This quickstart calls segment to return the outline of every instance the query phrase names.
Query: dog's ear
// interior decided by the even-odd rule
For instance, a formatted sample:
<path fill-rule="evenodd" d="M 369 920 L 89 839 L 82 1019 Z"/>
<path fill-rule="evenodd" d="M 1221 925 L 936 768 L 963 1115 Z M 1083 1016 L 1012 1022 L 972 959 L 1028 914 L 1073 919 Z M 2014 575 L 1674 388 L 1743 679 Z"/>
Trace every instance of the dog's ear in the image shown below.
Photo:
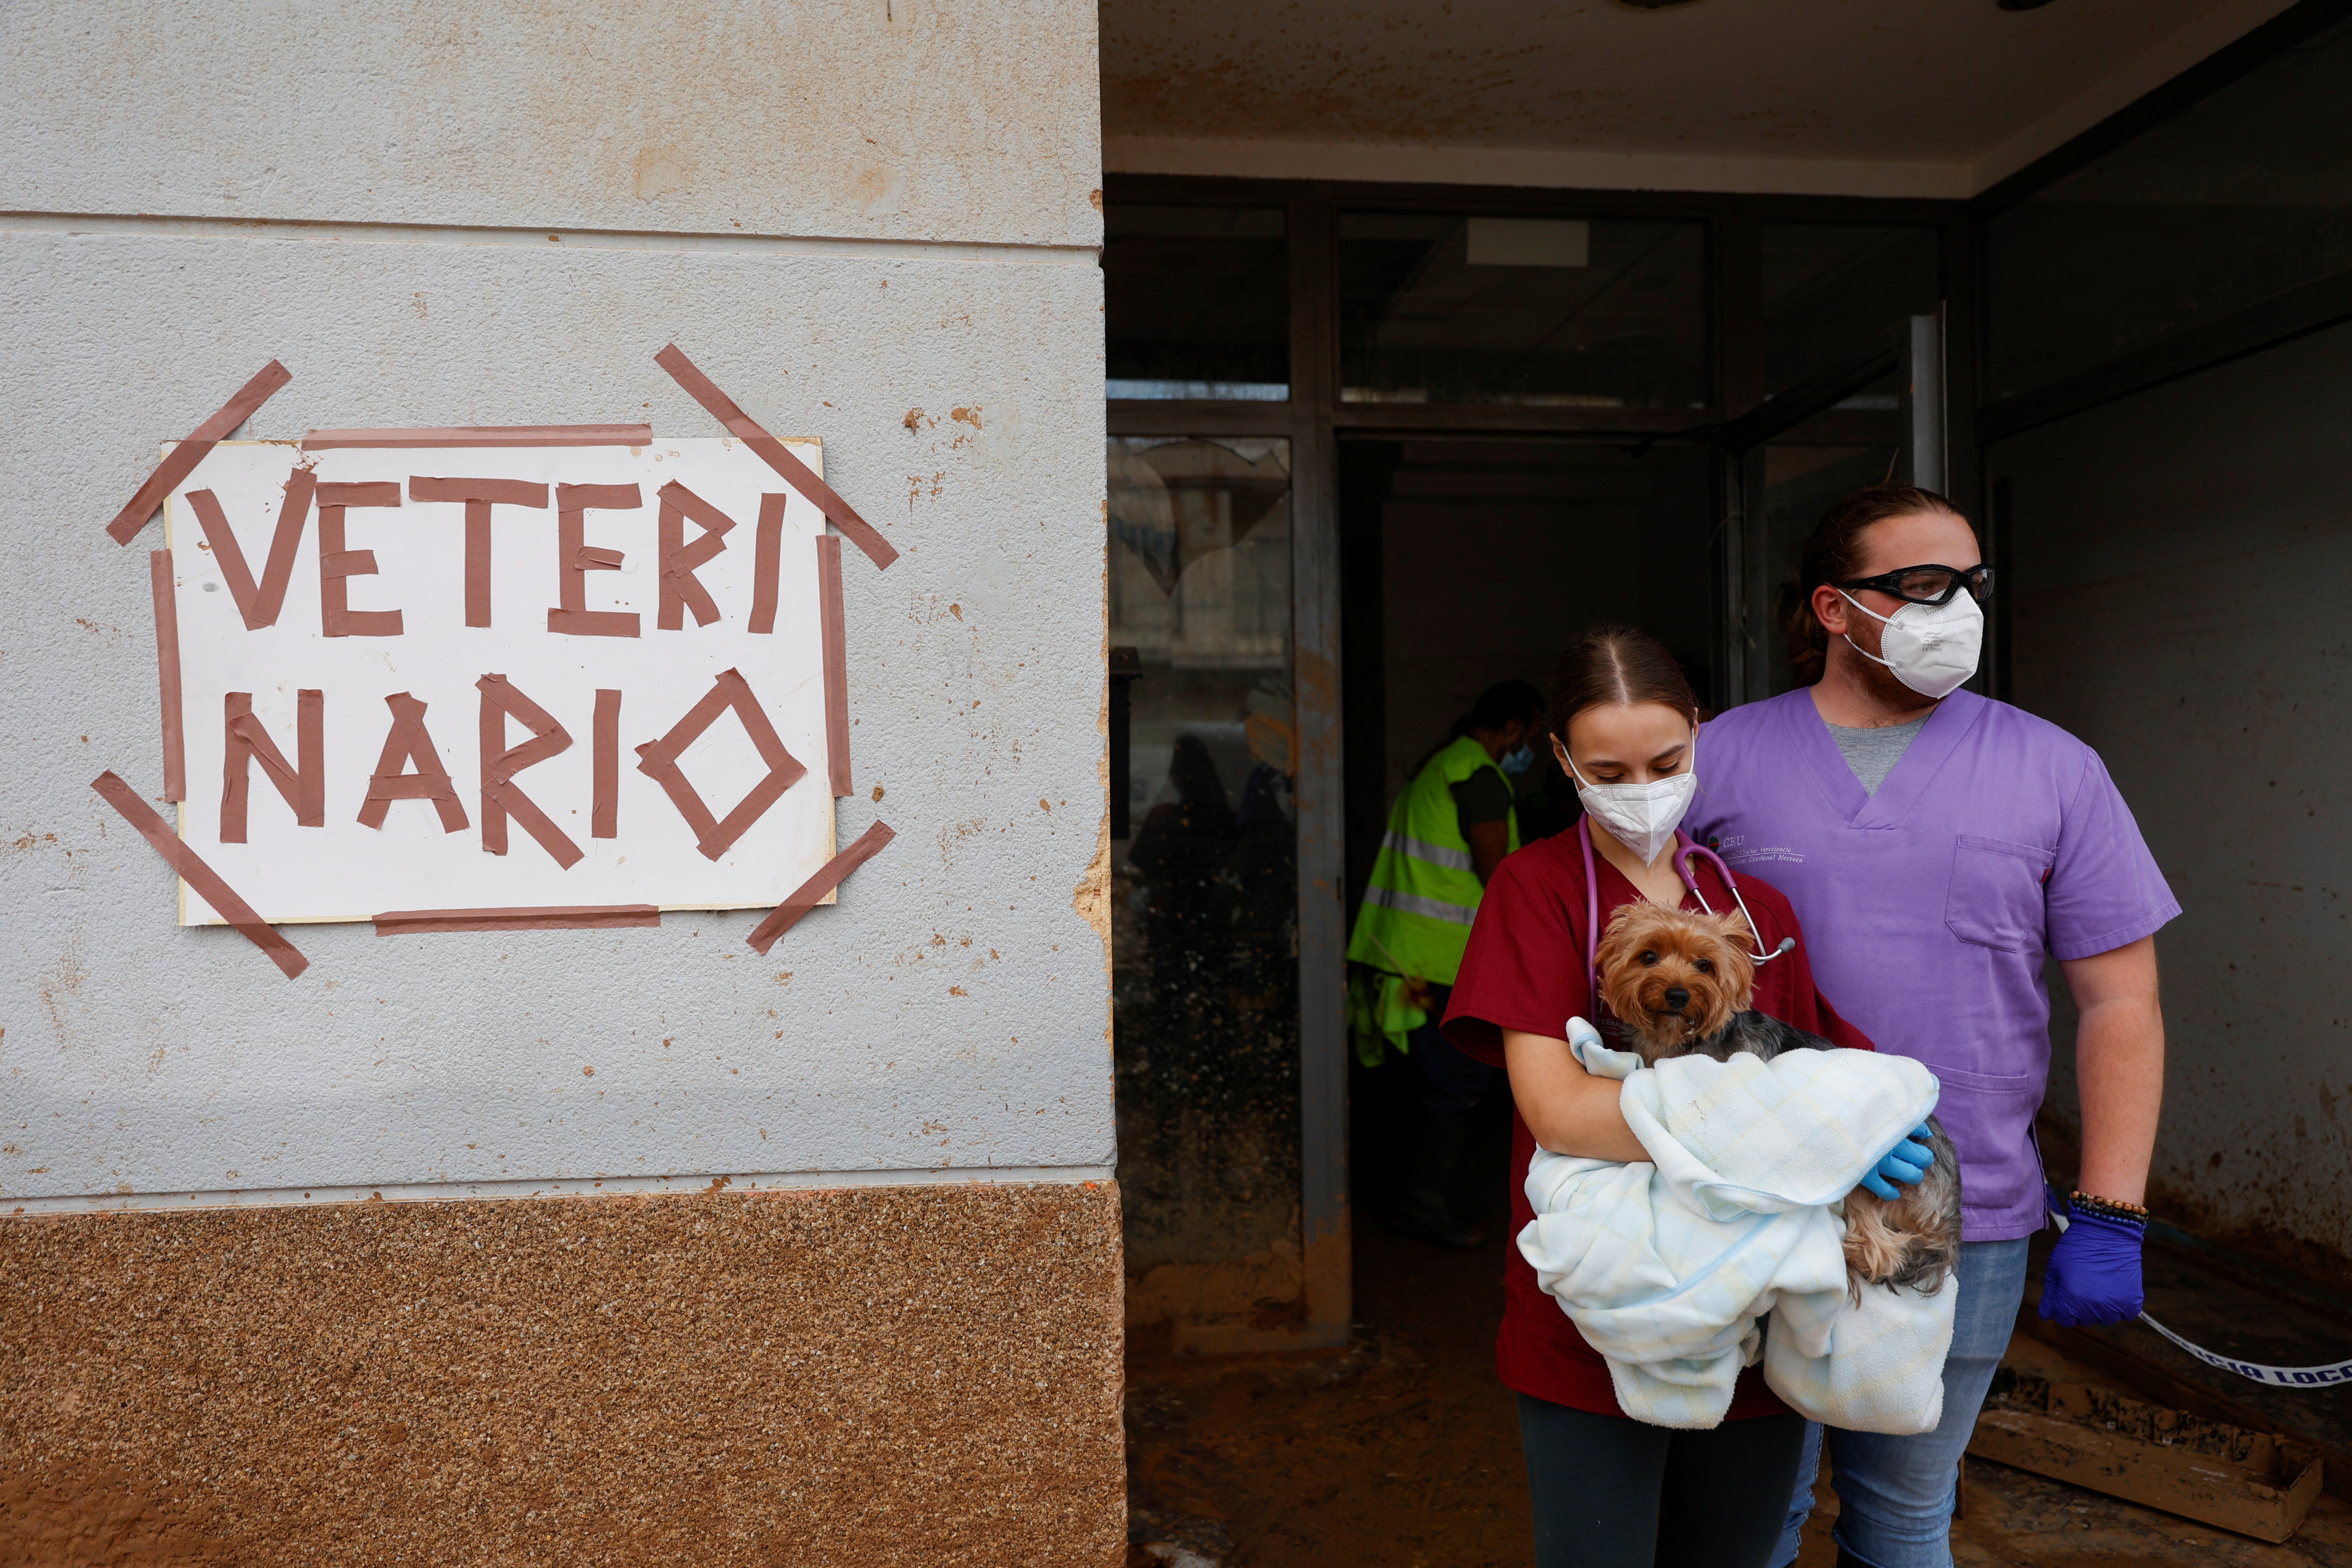
<path fill-rule="evenodd" d="M 1751 1003 L 1756 963 L 1751 956 L 1750 929 L 1746 920 L 1734 910 L 1702 917 L 1713 940 L 1711 956 L 1717 964 L 1730 1013 L 1745 1011 Z"/>

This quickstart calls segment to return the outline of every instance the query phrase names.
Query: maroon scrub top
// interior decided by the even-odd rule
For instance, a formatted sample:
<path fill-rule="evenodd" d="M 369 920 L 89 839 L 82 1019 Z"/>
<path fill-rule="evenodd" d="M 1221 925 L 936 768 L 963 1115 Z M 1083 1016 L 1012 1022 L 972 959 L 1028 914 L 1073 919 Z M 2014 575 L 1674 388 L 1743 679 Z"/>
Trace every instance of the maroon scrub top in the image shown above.
<path fill-rule="evenodd" d="M 1504 1067 L 1503 1032 L 1508 1029 L 1562 1038 L 1570 1016 L 1600 1022 L 1587 961 L 1585 883 L 1580 834 L 1572 830 L 1538 842 L 1504 858 L 1485 890 L 1442 1028 L 1450 1043 L 1478 1060 Z M 1605 1361 L 1591 1347 L 1513 1244 L 1507 1253 L 1504 1318 L 1496 1345 L 1499 1379 L 1515 1391 L 1587 1412 L 1622 1415 Z M 1738 884 L 1769 952 L 1786 936 L 1799 939 L 1791 952 L 1758 967 L 1753 1003 L 1759 1011 L 1843 1046 L 1871 1050 L 1872 1042 L 1840 1016 L 1815 988 L 1805 942 L 1787 899 L 1759 878 L 1741 876 Z M 1510 1200 L 1514 1237 L 1534 1218 L 1524 1181 L 1537 1147 L 1526 1122 L 1515 1110 Z M 1736 1419 L 1782 1413 L 1787 1407 L 1763 1384 L 1759 1366 L 1742 1371 L 1727 1417 Z M 1615 909 L 1643 897 L 1623 875 L 1595 855 L 1602 927 Z M 1719 910 L 1737 907 L 1718 874 L 1704 859 L 1693 861 L 1706 902 Z M 1699 901 L 1686 895 L 1681 908 L 1696 912 Z"/>

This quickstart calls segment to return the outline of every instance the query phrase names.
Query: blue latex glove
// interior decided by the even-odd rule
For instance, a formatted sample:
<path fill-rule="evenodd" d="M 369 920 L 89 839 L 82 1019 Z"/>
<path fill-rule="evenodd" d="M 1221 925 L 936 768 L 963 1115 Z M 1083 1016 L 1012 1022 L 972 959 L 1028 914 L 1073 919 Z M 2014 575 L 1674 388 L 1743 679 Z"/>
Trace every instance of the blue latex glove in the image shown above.
<path fill-rule="evenodd" d="M 2141 1257 L 2145 1228 L 2077 1207 L 2071 1212 L 2071 1224 L 2056 1244 L 2046 1269 L 2039 1307 L 2039 1316 L 2066 1327 L 2111 1324 L 2138 1316 L 2144 1304 Z"/>
<path fill-rule="evenodd" d="M 1924 1121 L 1885 1156 L 1874 1171 L 1863 1175 L 1861 1185 L 1881 1198 L 1892 1201 L 1899 1196 L 1895 1184 L 1915 1185 L 1922 1181 L 1934 1161 L 1930 1130 Z"/>

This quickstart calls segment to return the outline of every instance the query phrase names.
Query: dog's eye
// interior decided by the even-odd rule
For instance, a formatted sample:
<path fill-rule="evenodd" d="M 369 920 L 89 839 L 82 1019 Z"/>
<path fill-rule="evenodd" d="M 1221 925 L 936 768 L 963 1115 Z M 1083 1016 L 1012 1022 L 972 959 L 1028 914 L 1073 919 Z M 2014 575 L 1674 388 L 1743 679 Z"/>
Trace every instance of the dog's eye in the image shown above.
<path fill-rule="evenodd" d="M 1644 951 L 1638 955 L 1638 962 L 1644 966 L 1654 966 L 1658 962 L 1658 954 L 1654 951 Z"/>
<path fill-rule="evenodd" d="M 1695 967 L 1700 973 L 1713 973 L 1714 966 L 1711 960 L 1701 959 L 1696 962 Z"/>

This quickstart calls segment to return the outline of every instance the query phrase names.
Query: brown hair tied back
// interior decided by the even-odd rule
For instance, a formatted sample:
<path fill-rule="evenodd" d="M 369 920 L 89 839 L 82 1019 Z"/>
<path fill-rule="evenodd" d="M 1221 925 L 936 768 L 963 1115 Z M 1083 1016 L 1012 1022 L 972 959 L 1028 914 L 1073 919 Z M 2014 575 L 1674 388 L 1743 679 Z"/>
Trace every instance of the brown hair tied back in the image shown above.
<path fill-rule="evenodd" d="M 1699 702 L 1680 666 L 1659 638 L 1628 626 L 1611 624 L 1595 626 L 1579 635 L 1559 656 L 1551 687 L 1548 728 L 1565 746 L 1571 720 L 1586 708 L 1608 704 L 1662 703 L 1699 721 Z"/>
<path fill-rule="evenodd" d="M 1825 667 L 1829 635 L 1812 610 L 1812 593 L 1818 586 L 1848 581 L 1859 574 L 1864 531 L 1880 521 L 1923 513 L 1941 513 L 1967 521 L 1955 505 L 1938 493 L 1911 486 L 1888 484 L 1857 489 L 1834 504 L 1811 535 L 1801 557 L 1796 578 L 1781 586 L 1780 605 L 1790 665 L 1798 685 L 1810 686 L 1820 680 Z"/>

